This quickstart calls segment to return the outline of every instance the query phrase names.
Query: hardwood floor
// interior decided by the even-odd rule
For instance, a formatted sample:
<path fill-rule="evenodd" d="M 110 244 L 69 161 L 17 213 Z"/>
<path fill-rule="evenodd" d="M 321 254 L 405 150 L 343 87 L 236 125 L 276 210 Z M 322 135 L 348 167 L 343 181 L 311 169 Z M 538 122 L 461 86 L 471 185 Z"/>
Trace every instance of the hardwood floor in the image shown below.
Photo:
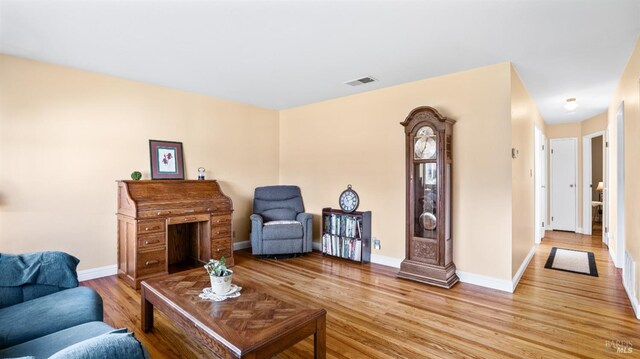
<path fill-rule="evenodd" d="M 598 237 L 559 232 L 547 232 L 547 236 L 539 246 L 515 293 L 511 294 L 463 283 L 449 290 L 433 287 L 395 278 L 396 269 L 373 264 L 364 266 L 326 257 L 316 253 L 293 259 L 281 260 L 256 260 L 247 251 L 236 252 L 235 274 L 253 279 L 256 286 L 265 285 L 277 288 L 282 298 L 290 302 L 318 304 L 327 310 L 327 358 L 440 358 L 457 357 L 480 358 L 565 358 L 640 357 L 640 322 L 636 319 L 621 283 L 620 273 L 613 265 L 604 246 Z M 140 294 L 113 276 L 82 283 L 98 290 L 104 299 L 106 322 L 116 327 L 128 327 L 147 346 L 153 358 L 209 358 L 209 352 L 158 312 L 152 333 L 143 333 L 140 328 Z M 595 255 L 599 278 L 543 268 L 552 246 L 592 251 Z M 311 358 L 313 351 L 312 337 L 279 354 L 277 358 Z M 616 341 L 633 353 L 617 354 L 608 345 Z"/>

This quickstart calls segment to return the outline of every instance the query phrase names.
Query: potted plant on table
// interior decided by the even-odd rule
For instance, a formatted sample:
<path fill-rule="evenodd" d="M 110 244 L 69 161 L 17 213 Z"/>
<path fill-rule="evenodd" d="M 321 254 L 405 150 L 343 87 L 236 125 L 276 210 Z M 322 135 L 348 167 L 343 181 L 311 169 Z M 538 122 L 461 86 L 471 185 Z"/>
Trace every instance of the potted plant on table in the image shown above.
<path fill-rule="evenodd" d="M 204 266 L 208 273 L 210 277 L 211 284 L 211 288 L 214 293 L 219 295 L 228 293 L 230 291 L 231 287 L 233 271 L 227 268 L 225 264 L 227 260 L 222 256 L 221 259 L 217 260 L 212 259 Z"/>

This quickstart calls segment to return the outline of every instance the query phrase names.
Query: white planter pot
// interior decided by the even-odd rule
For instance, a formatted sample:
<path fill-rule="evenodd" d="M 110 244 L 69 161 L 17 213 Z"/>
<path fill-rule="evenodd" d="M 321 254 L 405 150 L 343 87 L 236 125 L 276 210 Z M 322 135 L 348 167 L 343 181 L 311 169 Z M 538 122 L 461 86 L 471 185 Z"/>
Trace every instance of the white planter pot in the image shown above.
<path fill-rule="evenodd" d="M 211 285 L 212 291 L 216 294 L 225 294 L 229 292 L 231 287 L 233 273 L 232 270 L 227 270 L 227 275 L 222 277 L 214 276 L 210 276 Z"/>

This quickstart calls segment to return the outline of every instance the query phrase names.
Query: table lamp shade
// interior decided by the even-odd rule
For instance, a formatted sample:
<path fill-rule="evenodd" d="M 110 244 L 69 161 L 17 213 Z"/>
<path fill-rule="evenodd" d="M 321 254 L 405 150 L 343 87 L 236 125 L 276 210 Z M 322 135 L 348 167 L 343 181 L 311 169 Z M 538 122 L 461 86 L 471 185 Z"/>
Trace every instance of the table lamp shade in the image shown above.
<path fill-rule="evenodd" d="M 597 191 L 603 191 L 603 182 L 599 182 L 597 187 L 596 190 Z"/>

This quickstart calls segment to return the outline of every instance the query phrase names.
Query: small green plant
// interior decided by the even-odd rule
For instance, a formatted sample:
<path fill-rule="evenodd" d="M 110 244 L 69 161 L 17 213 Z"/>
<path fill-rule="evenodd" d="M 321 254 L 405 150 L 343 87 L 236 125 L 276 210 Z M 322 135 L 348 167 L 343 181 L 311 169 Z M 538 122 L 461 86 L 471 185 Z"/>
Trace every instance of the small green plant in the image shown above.
<path fill-rule="evenodd" d="M 131 173 L 131 178 L 134 180 L 140 180 L 142 176 L 141 172 L 137 171 L 135 171 Z"/>
<path fill-rule="evenodd" d="M 210 276 L 214 276 L 221 277 L 225 276 L 229 273 L 227 268 L 225 264 L 226 262 L 226 258 L 222 256 L 220 260 L 216 260 L 212 259 L 206 264 L 204 266 Z"/>

